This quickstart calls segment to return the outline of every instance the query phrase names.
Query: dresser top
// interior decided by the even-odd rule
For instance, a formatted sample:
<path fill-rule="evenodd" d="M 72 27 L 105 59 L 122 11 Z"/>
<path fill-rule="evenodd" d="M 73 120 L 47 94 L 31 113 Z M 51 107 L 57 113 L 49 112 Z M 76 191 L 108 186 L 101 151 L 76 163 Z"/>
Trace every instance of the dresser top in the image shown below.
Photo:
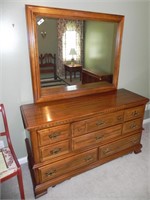
<path fill-rule="evenodd" d="M 140 105 L 145 104 L 149 101 L 148 99 L 144 97 L 124 89 L 120 89 L 115 91 L 111 92 L 102 93 L 94 95 L 91 95 L 73 98 L 60 100 L 56 101 L 40 103 L 36 103 L 24 105 L 21 106 L 21 111 L 24 123 L 25 128 L 29 130 L 37 128 L 44 128 L 52 126 L 60 125 L 64 124 L 83 119 L 86 117 L 88 118 L 92 115 L 100 114 L 104 114 L 110 112 L 115 112 L 115 111 L 124 109 Z"/>

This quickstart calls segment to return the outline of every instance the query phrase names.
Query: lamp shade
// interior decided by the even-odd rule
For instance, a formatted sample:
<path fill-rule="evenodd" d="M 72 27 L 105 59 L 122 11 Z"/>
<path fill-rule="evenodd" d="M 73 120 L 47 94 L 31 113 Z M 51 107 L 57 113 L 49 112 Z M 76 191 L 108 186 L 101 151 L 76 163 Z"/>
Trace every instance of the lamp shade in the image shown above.
<path fill-rule="evenodd" d="M 77 55 L 77 54 L 74 48 L 71 48 L 69 55 Z"/>

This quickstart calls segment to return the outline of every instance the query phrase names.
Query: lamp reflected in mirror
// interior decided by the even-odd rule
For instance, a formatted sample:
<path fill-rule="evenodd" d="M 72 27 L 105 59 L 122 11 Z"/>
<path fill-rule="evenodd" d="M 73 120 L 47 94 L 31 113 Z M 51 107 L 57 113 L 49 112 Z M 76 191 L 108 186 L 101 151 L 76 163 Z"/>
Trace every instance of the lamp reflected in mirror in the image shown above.
<path fill-rule="evenodd" d="M 74 56 L 77 55 L 76 50 L 73 48 L 71 48 L 69 55 L 72 55 L 71 64 L 73 67 L 75 63 L 75 59 Z"/>

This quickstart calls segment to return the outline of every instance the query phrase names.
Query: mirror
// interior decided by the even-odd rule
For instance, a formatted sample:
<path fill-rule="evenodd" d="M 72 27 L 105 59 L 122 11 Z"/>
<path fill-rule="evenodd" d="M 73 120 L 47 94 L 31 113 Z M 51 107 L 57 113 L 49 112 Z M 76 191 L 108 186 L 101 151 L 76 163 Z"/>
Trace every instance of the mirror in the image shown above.
<path fill-rule="evenodd" d="M 72 10 L 42 7 L 26 5 L 26 12 L 28 31 L 30 57 L 32 80 L 34 99 L 35 102 L 39 102 L 62 99 L 107 91 L 115 90 L 117 87 L 119 71 L 120 58 L 122 37 L 124 20 L 124 16 L 98 13 Z"/>

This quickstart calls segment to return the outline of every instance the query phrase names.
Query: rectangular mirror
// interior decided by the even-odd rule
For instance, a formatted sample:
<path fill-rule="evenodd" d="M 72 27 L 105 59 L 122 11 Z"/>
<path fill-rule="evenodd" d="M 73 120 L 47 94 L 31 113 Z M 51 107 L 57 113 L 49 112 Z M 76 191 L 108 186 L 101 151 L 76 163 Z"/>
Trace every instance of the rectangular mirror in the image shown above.
<path fill-rule="evenodd" d="M 60 99 L 67 98 L 113 90 L 117 88 L 119 71 L 120 57 L 122 37 L 124 20 L 124 16 L 106 14 L 90 12 L 70 10 L 33 6 L 28 6 L 27 4 L 26 8 L 29 42 L 30 55 L 32 80 L 34 99 L 35 102 L 39 102 Z"/>

